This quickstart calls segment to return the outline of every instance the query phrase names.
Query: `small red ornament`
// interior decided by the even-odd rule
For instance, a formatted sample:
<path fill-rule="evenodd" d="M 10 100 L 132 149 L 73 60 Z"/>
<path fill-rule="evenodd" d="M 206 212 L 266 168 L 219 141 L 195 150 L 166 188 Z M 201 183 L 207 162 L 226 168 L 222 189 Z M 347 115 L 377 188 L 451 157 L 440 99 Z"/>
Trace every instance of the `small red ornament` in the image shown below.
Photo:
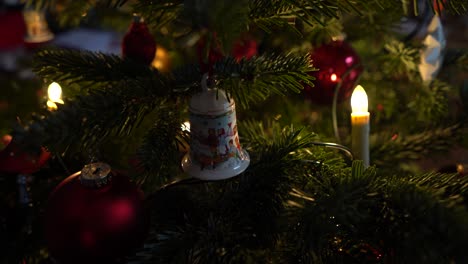
<path fill-rule="evenodd" d="M 140 17 L 135 15 L 132 23 L 129 30 L 126 34 L 123 39 L 122 46 L 122 54 L 124 58 L 129 58 L 147 65 L 151 64 L 155 56 L 156 50 L 156 43 L 147 26 L 142 17 Z"/>
<path fill-rule="evenodd" d="M 206 72 L 210 71 L 213 64 L 222 59 L 225 56 L 221 50 L 220 44 L 216 36 L 217 36 L 215 32 L 212 37 L 208 51 L 204 49 L 206 49 L 206 36 L 203 37 L 198 41 L 196 46 L 202 72 Z M 230 53 L 230 55 L 238 61 L 244 58 L 249 59 L 258 54 L 258 45 L 256 40 L 252 38 L 248 37 L 242 37 L 235 42 Z M 208 54 L 204 53 L 208 52 Z"/>
<path fill-rule="evenodd" d="M 433 3 L 432 3 L 435 13 L 440 14 L 443 10 L 444 12 L 444 4 L 448 3 L 447 2 L 447 0 L 433 0 Z"/>
<path fill-rule="evenodd" d="M 258 54 L 258 45 L 256 41 L 254 39 L 245 37 L 235 43 L 231 52 L 232 56 L 237 60 L 239 61 L 243 58 L 249 59 Z"/>
<path fill-rule="evenodd" d="M 196 44 L 196 48 L 199 61 L 202 73 L 209 72 L 211 73 L 213 65 L 218 61 L 222 59 L 224 56 L 223 52 L 221 51 L 220 44 L 217 39 L 215 32 L 212 36 L 211 40 L 208 44 L 207 36 L 203 36 Z"/>
<path fill-rule="evenodd" d="M 337 99 L 337 103 L 340 103 L 350 98 L 356 81 L 362 72 L 363 68 L 360 64 L 360 59 L 354 49 L 346 42 L 340 40 L 338 41 L 333 41 L 316 48 L 311 54 L 312 65 L 320 70 L 309 73 L 316 78 L 314 87 L 306 86 L 304 88 L 305 95 L 314 102 L 320 104 L 328 105 L 332 103 L 337 85 L 341 82 L 341 84 Z"/>
<path fill-rule="evenodd" d="M 133 249 L 142 244 L 148 230 L 149 220 L 148 216 L 144 210 L 142 193 L 135 184 L 130 182 L 129 178 L 111 170 L 109 165 L 102 163 L 92 163 L 84 167 L 82 171 L 69 176 L 57 186 L 50 196 L 46 210 L 45 219 L 46 236 L 51 255 L 61 263 L 111 263 L 120 257 L 124 257 Z"/>
<path fill-rule="evenodd" d="M 2 137 L 2 143 L 7 146 L 0 151 L 0 172 L 6 173 L 25 174 L 29 174 L 34 173 L 41 169 L 49 159 L 51 155 L 46 149 L 42 147 L 36 151 L 31 152 L 21 149 L 21 147 L 15 143 L 11 136 L 7 135 Z"/>

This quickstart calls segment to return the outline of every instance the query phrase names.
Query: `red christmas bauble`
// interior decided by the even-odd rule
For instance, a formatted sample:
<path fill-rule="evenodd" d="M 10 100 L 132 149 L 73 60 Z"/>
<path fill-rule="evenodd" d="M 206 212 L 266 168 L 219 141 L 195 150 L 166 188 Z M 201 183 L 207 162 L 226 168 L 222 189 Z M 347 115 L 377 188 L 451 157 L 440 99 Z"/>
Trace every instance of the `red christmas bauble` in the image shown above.
<path fill-rule="evenodd" d="M 254 39 L 250 38 L 243 38 L 236 42 L 233 47 L 231 53 L 234 58 L 239 61 L 243 58 L 249 59 L 258 54 L 258 45 L 256 41 Z"/>
<path fill-rule="evenodd" d="M 25 174 L 29 174 L 34 173 L 41 169 L 49 159 L 51 155 L 46 149 L 42 147 L 33 152 L 24 150 L 12 140 L 12 136 L 6 135 L 2 137 L 2 143 L 7 146 L 0 152 L 0 172 L 6 173 Z"/>
<path fill-rule="evenodd" d="M 442 5 L 447 3 L 447 0 L 433 0 L 432 6 L 433 6 L 434 11 L 438 14 L 442 12 L 443 10 L 444 12 L 444 5 Z"/>
<path fill-rule="evenodd" d="M 143 243 L 149 224 L 149 218 L 144 209 L 142 193 L 126 176 L 112 171 L 108 165 L 103 163 L 93 163 L 84 167 L 82 171 L 71 175 L 59 184 L 52 193 L 47 204 L 45 219 L 46 237 L 51 255 L 61 263 L 111 263 L 120 257 L 127 255 L 130 251 Z"/>
<path fill-rule="evenodd" d="M 208 52 L 206 50 L 206 36 L 203 37 L 198 41 L 196 46 L 202 72 L 210 71 L 213 64 L 222 59 L 224 55 L 221 49 L 219 41 L 217 39 L 216 34 L 214 34 L 210 44 Z M 248 37 L 242 37 L 234 43 L 230 55 L 238 61 L 244 58 L 249 59 L 258 54 L 258 46 L 257 41 L 252 38 Z"/>
<path fill-rule="evenodd" d="M 145 22 L 139 17 L 135 16 L 133 21 L 128 31 L 124 37 L 122 43 L 122 54 L 124 58 L 129 58 L 147 65 L 151 64 L 155 56 L 156 50 L 156 43 L 147 26 Z"/>
<path fill-rule="evenodd" d="M 216 37 L 216 33 L 214 33 L 210 43 L 209 44 L 207 40 L 207 36 L 203 36 L 196 44 L 196 49 L 201 69 L 202 72 L 211 72 L 213 66 L 217 61 L 221 60 L 224 56 L 223 52 L 221 50 L 220 45 Z"/>
<path fill-rule="evenodd" d="M 355 85 L 356 81 L 362 72 L 363 68 L 360 64 L 360 59 L 355 51 L 347 42 L 341 41 L 333 41 L 316 48 L 311 54 L 312 65 L 320 70 L 309 73 L 316 78 L 314 87 L 306 86 L 304 88 L 304 92 L 307 98 L 318 104 L 332 104 L 337 85 L 341 82 L 341 84 L 336 102 L 340 103 L 350 98 Z"/>

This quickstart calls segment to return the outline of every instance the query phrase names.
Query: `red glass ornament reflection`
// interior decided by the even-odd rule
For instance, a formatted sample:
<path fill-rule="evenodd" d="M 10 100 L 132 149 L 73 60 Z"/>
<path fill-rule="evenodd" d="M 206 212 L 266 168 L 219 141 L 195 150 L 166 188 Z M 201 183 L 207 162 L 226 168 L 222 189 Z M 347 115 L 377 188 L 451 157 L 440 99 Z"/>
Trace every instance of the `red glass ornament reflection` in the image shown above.
<path fill-rule="evenodd" d="M 114 260 L 127 254 L 133 249 L 142 244 L 147 232 L 149 224 L 149 218 L 144 210 L 141 192 L 136 185 L 130 182 L 128 177 L 112 172 L 110 182 L 99 188 L 91 188 L 80 183 L 80 173 L 73 174 L 59 184 L 52 193 L 49 199 L 46 211 L 45 222 L 47 242 L 52 256 L 61 263 L 113 263 Z"/>
<path fill-rule="evenodd" d="M 29 174 L 34 173 L 41 169 L 49 159 L 51 155 L 46 149 L 42 147 L 38 149 L 33 151 L 29 150 L 24 150 L 16 143 L 14 141 L 10 135 L 6 135 L 2 137 L 2 143 L 7 146 L 0 152 L 0 172 L 6 173 L 23 174 Z"/>
<path fill-rule="evenodd" d="M 355 85 L 356 85 L 356 81 L 362 72 L 362 67 L 360 64 L 360 59 L 352 47 L 347 43 L 343 41 L 333 41 L 316 48 L 311 54 L 312 65 L 320 70 L 309 73 L 316 78 L 314 87 L 306 86 L 304 88 L 304 92 L 307 98 L 316 103 L 326 105 L 332 103 L 336 87 L 340 82 L 341 84 L 337 99 L 337 102 L 340 103 L 350 98 Z"/>

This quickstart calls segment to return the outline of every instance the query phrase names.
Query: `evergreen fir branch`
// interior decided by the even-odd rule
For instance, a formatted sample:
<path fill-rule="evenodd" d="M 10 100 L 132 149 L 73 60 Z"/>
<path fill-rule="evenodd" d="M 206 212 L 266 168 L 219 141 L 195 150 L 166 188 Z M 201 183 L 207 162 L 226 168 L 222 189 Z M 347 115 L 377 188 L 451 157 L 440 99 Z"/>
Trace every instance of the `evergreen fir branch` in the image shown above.
<path fill-rule="evenodd" d="M 386 44 L 385 45 L 385 49 L 387 52 L 382 58 L 383 69 L 386 74 L 397 77 L 401 76 L 405 76 L 411 79 L 415 76 L 418 71 L 417 65 L 419 64 L 419 52 L 417 49 L 405 46 L 405 44 L 397 40 L 393 40 Z"/>
<path fill-rule="evenodd" d="M 84 83 L 89 85 L 89 82 L 94 83 L 109 84 L 129 79 L 135 79 L 138 77 L 148 77 L 157 72 L 157 71 L 146 66 L 132 61 L 128 59 L 122 59 L 118 56 L 101 53 L 96 53 L 88 51 L 84 51 L 61 49 L 56 49 L 52 50 L 45 50 L 38 52 L 34 60 L 34 71 L 44 78 L 58 82 L 83 84 Z"/>
<path fill-rule="evenodd" d="M 89 11 L 93 8 L 95 3 L 91 1 L 85 0 L 80 0 L 76 1 L 69 1 L 65 6 L 65 8 L 58 17 L 59 24 L 62 26 L 79 26 L 80 22 L 86 19 Z"/>
<path fill-rule="evenodd" d="M 292 244 L 287 254 L 293 259 L 310 260 L 327 263 L 333 262 L 344 263 L 364 258 L 363 252 L 370 252 L 368 258 L 381 259 L 387 263 L 415 263 L 427 260 L 444 262 L 450 259 L 463 260 L 464 256 L 461 250 L 466 241 L 468 213 L 464 205 L 451 203 L 450 199 L 437 199 L 433 189 L 421 188 L 419 182 L 400 177 L 386 177 L 378 174 L 372 169 L 358 173 L 347 171 L 323 171 L 310 174 L 310 182 L 302 192 L 301 196 L 294 196 L 295 201 L 291 203 L 291 222 L 298 222 L 297 226 L 291 227 L 289 237 Z M 442 190 L 447 190 L 442 186 L 433 185 Z M 433 237 L 433 239 L 423 239 L 423 237 Z M 352 171 L 356 171 L 354 163 Z"/>
<path fill-rule="evenodd" d="M 178 68 L 174 69 L 171 74 L 171 77 L 174 81 L 174 87 L 173 89 L 175 93 L 186 93 L 190 94 L 191 91 L 197 91 L 201 89 L 201 85 L 202 75 L 199 65 L 192 64 L 188 64 Z"/>
<path fill-rule="evenodd" d="M 431 172 L 419 175 L 410 176 L 408 180 L 428 190 L 432 193 L 441 201 L 446 202 L 448 207 L 450 207 L 462 205 L 467 206 L 468 204 L 468 189 L 466 188 L 468 185 L 468 179 L 457 174 L 444 174 Z"/>
<path fill-rule="evenodd" d="M 219 86 L 227 91 L 235 100 L 240 106 L 246 107 L 252 102 L 265 99 L 272 94 L 278 94 L 283 95 L 290 91 L 298 93 L 302 90 L 304 84 L 312 85 L 313 77 L 309 75 L 309 72 L 316 70 L 312 67 L 309 55 L 299 56 L 290 54 L 286 55 L 264 55 L 247 60 L 244 59 L 238 62 L 233 58 L 225 58 L 214 65 L 214 74 L 219 82 Z"/>
<path fill-rule="evenodd" d="M 379 238 L 384 242 L 383 247 L 391 249 L 395 255 L 386 257 L 394 262 L 401 263 L 422 262 L 429 260 L 440 263 L 449 261 L 462 262 L 466 261 L 466 255 L 463 250 L 467 242 L 468 227 L 468 212 L 465 207 L 438 199 L 437 194 L 427 188 L 421 188 L 414 183 L 400 177 L 396 177 L 389 181 L 383 192 L 383 205 L 380 212 L 381 220 L 377 222 L 380 234 Z"/>
<path fill-rule="evenodd" d="M 315 135 L 304 133 L 303 129 L 296 130 L 291 127 L 286 127 L 278 134 L 274 132 L 270 140 L 259 149 L 249 149 L 252 159 L 252 163 L 245 173 L 240 176 L 238 180 L 227 185 L 229 192 L 225 191 L 217 205 L 222 215 L 229 215 L 235 222 L 234 228 L 244 236 L 238 243 L 247 248 L 266 249 L 272 247 L 279 238 L 280 232 L 280 216 L 284 210 L 285 203 L 291 189 L 291 184 L 296 181 L 296 177 L 302 156 L 301 149 L 310 147 Z"/>
<path fill-rule="evenodd" d="M 229 1 L 203 0 L 189 0 L 184 2 L 184 13 L 185 19 L 191 21 L 192 28 L 207 30 L 215 34 L 215 38 L 220 41 L 221 45 L 225 50 L 229 50 L 232 44 L 240 35 L 240 33 L 247 31 L 249 22 L 248 18 L 249 8 L 249 0 Z"/>
<path fill-rule="evenodd" d="M 439 123 L 445 119 L 448 113 L 449 99 L 448 94 L 451 89 L 447 84 L 440 81 L 435 80 L 427 87 L 421 87 L 418 93 L 415 94 L 411 101 L 408 105 L 409 108 L 416 117 L 418 121 L 425 122 L 430 124 L 435 123 Z"/>
<path fill-rule="evenodd" d="M 248 0 L 234 1 L 198 0 L 176 1 L 161 1 L 141 1 L 135 8 L 150 20 L 147 21 L 156 27 L 160 27 L 170 23 L 187 29 L 185 33 L 195 31 L 199 31 L 201 35 L 210 34 L 214 36 L 224 50 L 229 50 L 233 42 L 239 37 L 240 33 L 244 32 L 248 30 L 249 18 L 248 19 L 249 7 Z"/>
<path fill-rule="evenodd" d="M 316 261 L 320 263 L 347 263 L 346 259 L 344 254 L 336 254 L 340 251 L 347 252 L 347 243 L 350 238 L 363 238 L 356 234 L 364 221 L 373 216 L 370 211 L 377 200 L 375 196 L 371 195 L 376 175 L 372 169 L 356 173 L 357 164 L 353 163 L 353 173 L 348 170 L 330 170 L 325 167 L 318 171 L 313 167 L 307 169 L 308 183 L 302 191 L 303 196 L 291 196 L 290 221 L 297 222 L 296 226 L 289 228 L 288 241 L 293 244 L 287 254 L 292 259 L 296 259 L 303 261 Z"/>
<path fill-rule="evenodd" d="M 30 146 L 46 146 L 53 152 L 61 153 L 75 142 L 78 142 L 84 133 L 84 128 L 82 125 L 85 121 L 84 119 L 85 115 L 77 105 L 66 101 L 65 105 L 59 105 L 59 111 L 50 112 L 47 116 L 41 115 L 33 116 L 34 118 L 32 122 L 28 124 L 15 126 L 12 135 L 26 147 Z M 73 119 L 73 123 L 69 121 Z"/>
<path fill-rule="evenodd" d="M 170 179 L 175 177 L 179 172 L 180 153 L 179 146 L 182 145 L 188 146 L 188 136 L 185 132 L 181 130 L 181 125 L 182 121 L 176 108 L 170 107 L 167 108 L 159 108 L 154 125 L 148 132 L 145 137 L 144 141 L 137 154 L 139 162 L 140 168 L 144 173 L 137 175 L 137 181 L 147 190 L 156 190 L 155 186 L 159 186 Z"/>
<path fill-rule="evenodd" d="M 306 33 L 308 39 L 313 46 L 317 47 L 323 44 L 323 43 L 327 43 L 331 41 L 334 37 L 339 36 L 343 34 L 343 27 L 341 23 L 338 19 L 324 19 L 324 23 L 315 25 Z"/>
<path fill-rule="evenodd" d="M 338 170 L 346 167 L 342 156 L 338 155 L 335 151 L 323 147 L 318 141 L 319 139 L 317 134 L 308 130 L 307 128 L 301 128 L 301 135 L 307 135 L 307 137 L 312 137 L 314 140 L 308 142 L 308 144 L 303 146 L 297 150 L 290 153 L 294 155 L 296 159 L 300 160 L 299 164 L 307 164 L 303 166 L 315 166 L 318 168 L 325 167 L 331 170 Z M 267 145 L 271 144 L 271 141 L 275 141 L 277 136 L 283 134 L 286 130 L 291 128 L 281 126 L 278 122 L 270 121 L 265 123 L 252 120 L 245 120 L 238 125 L 242 131 L 242 142 L 245 147 L 249 149 L 262 149 Z M 302 166 L 297 164 L 296 166 Z"/>
<path fill-rule="evenodd" d="M 290 12 L 293 7 L 288 1 L 278 0 L 269 1 L 259 0 L 250 1 L 250 12 L 249 16 L 252 22 L 264 31 L 268 33 L 272 33 L 272 28 L 277 28 L 289 26 L 291 29 L 295 29 L 294 27 L 294 23 L 291 24 L 288 20 L 294 20 L 295 16 Z"/>
<path fill-rule="evenodd" d="M 252 21 L 267 32 L 270 32 L 269 26 L 282 26 L 287 25 L 284 20 L 292 20 L 297 19 L 312 26 L 317 23 L 325 27 L 324 18 L 337 18 L 341 17 L 343 12 L 352 12 L 360 15 L 362 9 L 368 5 L 364 2 L 349 1 L 347 0 L 341 1 L 297 0 L 279 0 L 271 1 L 257 0 L 251 2 L 251 9 L 250 16 Z"/>
<path fill-rule="evenodd" d="M 98 149 L 100 144 L 111 135 L 124 136 L 129 135 L 132 131 L 156 106 L 165 104 L 165 98 L 156 98 L 149 96 L 146 98 L 133 98 L 135 90 L 129 93 L 117 93 L 111 89 L 108 90 L 94 90 L 85 96 L 78 96 L 72 101 L 66 101 L 64 105 L 59 107 L 58 111 L 48 113 L 48 116 L 35 119 L 29 124 L 24 127 L 18 127 L 15 133 L 17 136 L 38 146 L 46 146 L 57 151 L 65 151 L 70 146 L 79 142 L 79 147 L 94 150 Z M 150 93 L 152 89 L 144 89 Z M 115 89 L 122 91 L 125 89 Z"/>
<path fill-rule="evenodd" d="M 183 10 L 184 6 L 184 1 L 180 0 L 158 0 L 154 1 L 146 0 L 140 0 L 134 6 L 134 11 L 141 15 L 145 18 L 146 23 L 152 26 L 152 28 L 157 29 L 163 27 L 172 22 L 176 21 L 180 16 Z"/>
<path fill-rule="evenodd" d="M 105 5 L 109 7 L 117 8 L 121 7 L 127 3 L 129 1 L 127 0 L 104 0 L 106 1 Z"/>
<path fill-rule="evenodd" d="M 243 59 L 240 61 L 230 57 L 226 57 L 215 63 L 213 70 L 213 77 L 217 81 L 216 87 L 226 90 L 229 95 L 233 97 L 237 105 L 243 107 L 247 107 L 250 103 L 268 98 L 270 95 L 275 94 L 285 95 L 290 91 L 298 93 L 302 90 L 304 84 L 313 85 L 312 81 L 314 78 L 308 73 L 315 70 L 311 64 L 309 55 L 300 56 L 291 54 L 285 55 L 275 55 L 271 54 L 254 57 L 248 60 Z M 190 95 L 200 90 L 202 73 L 197 65 L 186 65 L 186 66 L 175 69 L 169 77 L 173 86 L 173 93 L 180 95 Z"/>
<path fill-rule="evenodd" d="M 286 128 L 279 131 L 275 130 L 275 136 L 261 149 L 261 154 L 252 156 L 252 164 L 245 173 L 228 181 L 206 182 L 197 186 L 188 186 L 184 189 L 171 188 L 163 189 L 156 194 L 154 201 L 158 206 L 152 208 L 159 212 L 165 211 L 174 212 L 170 208 L 173 204 L 174 199 L 180 201 L 183 208 L 176 219 L 169 220 L 171 213 L 161 215 L 155 219 L 154 225 L 155 231 L 148 240 L 155 244 L 143 252 L 147 256 L 169 263 L 233 263 L 244 262 L 249 259 L 261 262 L 272 258 L 271 254 L 265 254 L 272 245 L 271 238 L 278 236 L 277 218 L 281 213 L 283 206 L 283 201 L 289 191 L 289 185 L 294 177 L 286 176 L 295 173 L 290 170 L 296 167 L 300 158 L 296 153 L 301 149 L 309 146 L 315 136 L 311 134 L 304 134 L 302 130 Z M 177 199 L 170 195 L 177 195 Z M 171 199 L 169 203 L 164 199 Z"/>
<path fill-rule="evenodd" d="M 342 21 L 348 40 L 367 40 L 362 43 L 382 43 L 382 45 L 389 42 L 388 38 L 395 35 L 395 27 L 400 21 L 402 16 L 405 12 L 402 8 L 406 6 L 404 2 L 400 1 L 388 1 L 377 0 L 373 1 L 367 1 L 365 12 L 364 10 L 361 16 L 351 15 L 343 16 Z M 359 24 L 355 22 L 359 20 Z M 367 49 L 370 47 L 364 47 Z"/>
<path fill-rule="evenodd" d="M 464 131 L 460 125 L 456 124 L 448 127 L 436 128 L 417 134 L 406 136 L 400 135 L 395 139 L 390 140 L 391 136 L 386 136 L 380 139 L 378 143 L 376 142 L 371 145 L 371 155 L 373 157 L 373 163 L 381 167 L 390 167 L 395 168 L 395 164 L 405 161 L 417 160 L 426 157 L 430 152 L 445 150 L 459 140 Z"/>

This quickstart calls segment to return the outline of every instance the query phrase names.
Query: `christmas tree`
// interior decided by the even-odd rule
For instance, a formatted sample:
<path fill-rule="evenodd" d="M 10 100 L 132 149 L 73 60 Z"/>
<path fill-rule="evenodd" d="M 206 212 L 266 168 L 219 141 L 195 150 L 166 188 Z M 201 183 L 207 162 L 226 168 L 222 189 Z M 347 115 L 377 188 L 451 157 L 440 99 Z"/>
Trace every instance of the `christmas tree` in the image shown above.
<path fill-rule="evenodd" d="M 466 263 L 468 239 L 468 180 L 461 169 L 430 169 L 421 163 L 464 144 L 467 90 L 463 85 L 463 74 L 468 64 L 467 47 L 449 48 L 444 31 L 444 17 L 468 15 L 468 7 L 465 0 L 430 1 L 328 0 L 153 0 L 65 1 L 32 1 L 21 8 L 49 13 L 52 27 L 58 32 L 78 26 L 95 29 L 113 29 L 124 33 L 120 54 L 45 46 L 36 51 L 31 66 L 46 86 L 55 81 L 64 89 L 64 97 L 56 96 L 48 108 L 38 107 L 7 130 L 11 137 L 4 137 L 4 149 L 0 151 L 1 212 L 0 243 L 5 250 L 0 259 L 6 263 Z"/>

